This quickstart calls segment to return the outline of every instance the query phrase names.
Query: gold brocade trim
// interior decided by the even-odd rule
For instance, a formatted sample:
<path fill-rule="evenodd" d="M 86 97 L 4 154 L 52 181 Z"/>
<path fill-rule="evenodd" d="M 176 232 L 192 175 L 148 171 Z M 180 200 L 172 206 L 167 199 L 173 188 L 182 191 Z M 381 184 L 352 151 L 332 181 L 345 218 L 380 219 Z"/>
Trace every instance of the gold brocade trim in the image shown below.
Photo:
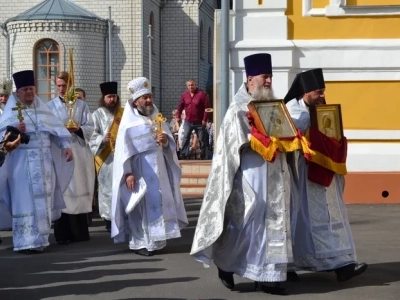
<path fill-rule="evenodd" d="M 311 161 L 327 169 L 332 171 L 337 174 L 341 175 L 345 175 L 347 174 L 347 170 L 346 163 L 337 163 L 333 161 L 333 160 L 319 152 L 314 150 L 315 154 L 311 156 Z"/>
<path fill-rule="evenodd" d="M 311 161 L 327 169 L 332 171 L 337 174 L 341 175 L 345 175 L 347 174 L 347 170 L 346 163 L 337 163 L 333 161 L 333 160 L 319 152 L 314 150 L 315 154 L 315 155 L 311 156 Z M 309 141 L 310 137 L 309 130 L 307 130 L 305 136 Z"/>
<path fill-rule="evenodd" d="M 251 148 L 262 156 L 266 160 L 270 162 L 273 161 L 276 152 L 279 150 L 279 152 L 292 152 L 297 150 L 301 150 L 305 154 L 307 154 L 311 156 L 315 154 L 315 152 L 309 148 L 308 143 L 304 136 L 296 137 L 292 140 L 285 140 L 279 139 L 275 137 L 269 137 L 271 141 L 267 147 L 255 137 L 251 135 L 250 140 L 250 144 Z"/>
<path fill-rule="evenodd" d="M 116 113 L 112 124 L 109 131 L 111 138 L 111 142 L 106 144 L 103 149 L 99 155 L 95 156 L 95 164 L 96 174 L 98 175 L 101 168 L 103 164 L 109 155 L 113 150 L 114 148 L 119 126 L 123 112 L 124 109 L 120 106 Z M 113 143 L 113 145 L 110 144 Z"/>

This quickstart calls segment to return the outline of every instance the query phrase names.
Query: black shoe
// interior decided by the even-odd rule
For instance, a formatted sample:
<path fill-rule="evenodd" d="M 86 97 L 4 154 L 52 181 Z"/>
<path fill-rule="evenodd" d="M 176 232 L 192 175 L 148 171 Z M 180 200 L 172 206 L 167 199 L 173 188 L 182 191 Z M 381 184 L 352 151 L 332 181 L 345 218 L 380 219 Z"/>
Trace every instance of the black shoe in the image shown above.
<path fill-rule="evenodd" d="M 288 295 L 286 288 L 281 287 L 280 284 L 281 283 L 271 283 L 257 282 L 256 280 L 255 285 L 255 291 L 262 291 L 265 293 L 267 293 L 275 295 Z"/>
<path fill-rule="evenodd" d="M 2 243 L 2 239 L 0 237 L 0 245 Z"/>
<path fill-rule="evenodd" d="M 111 234 L 111 221 L 105 220 L 106 225 L 105 226 L 106 231 L 110 232 Z"/>
<path fill-rule="evenodd" d="M 149 251 L 145 248 L 144 248 L 137 250 L 133 250 L 134 253 L 142 256 L 148 256 L 146 257 L 152 256 L 154 255 L 153 251 Z"/>
<path fill-rule="evenodd" d="M 234 289 L 235 284 L 234 283 L 233 273 L 231 272 L 227 272 L 222 270 L 218 268 L 218 276 L 222 284 L 227 288 L 231 290 Z"/>
<path fill-rule="evenodd" d="M 339 268 L 335 270 L 337 277 L 337 281 L 339 282 L 343 282 L 349 280 L 354 277 L 360 275 L 366 271 L 368 267 L 367 263 L 362 263 L 358 264 L 352 263 L 354 264 L 347 265 L 343 267 Z"/>
<path fill-rule="evenodd" d="M 70 244 L 71 241 L 67 240 L 61 240 L 57 241 L 57 244 L 60 245 L 66 245 Z"/>
<path fill-rule="evenodd" d="M 300 277 L 299 276 L 296 272 L 292 271 L 294 272 L 287 272 L 287 281 L 293 282 L 297 282 L 301 281 Z"/>

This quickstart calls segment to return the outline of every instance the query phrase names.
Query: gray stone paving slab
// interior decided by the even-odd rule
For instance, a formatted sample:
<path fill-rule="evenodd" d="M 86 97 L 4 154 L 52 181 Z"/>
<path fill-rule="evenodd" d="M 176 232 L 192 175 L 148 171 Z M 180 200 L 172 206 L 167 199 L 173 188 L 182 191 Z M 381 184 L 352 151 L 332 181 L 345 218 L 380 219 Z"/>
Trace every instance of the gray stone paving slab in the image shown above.
<path fill-rule="evenodd" d="M 4 242 L 0 246 L 0 300 L 17 299 L 35 300 L 40 299 L 104 299 L 117 300 L 140 299 L 144 300 L 157 299 L 164 300 L 197 299 L 228 300 L 245 299 L 281 299 L 283 296 L 274 296 L 253 291 L 253 282 L 235 276 L 236 285 L 235 290 L 231 292 L 219 283 L 215 266 L 207 269 L 190 257 L 189 253 L 199 204 L 199 200 L 188 200 L 187 205 L 190 221 L 190 227 L 184 230 L 182 238 L 170 241 L 165 249 L 153 257 L 142 257 L 129 252 L 125 244 L 114 245 L 108 235 L 101 220 L 96 220 L 91 228 L 91 241 L 61 246 L 53 244 L 42 254 L 29 256 L 12 252 L 11 232 L 0 232 Z M 291 294 L 284 298 L 297 299 L 322 299 L 326 300 L 337 299 L 394 300 L 400 299 L 400 211 L 400 205 L 349 205 L 348 209 L 359 260 L 371 264 L 366 273 L 345 283 L 337 283 L 333 273 L 302 273 L 300 283 L 285 283 Z"/>

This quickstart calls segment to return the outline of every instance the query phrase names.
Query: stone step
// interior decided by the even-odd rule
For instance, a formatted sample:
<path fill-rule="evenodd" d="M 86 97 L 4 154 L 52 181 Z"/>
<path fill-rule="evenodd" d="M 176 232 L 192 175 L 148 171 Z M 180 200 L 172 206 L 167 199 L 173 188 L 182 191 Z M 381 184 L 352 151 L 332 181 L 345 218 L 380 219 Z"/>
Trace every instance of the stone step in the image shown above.
<path fill-rule="evenodd" d="M 182 188 L 205 188 L 206 186 L 206 184 L 204 183 L 181 183 L 180 186 Z"/>
<path fill-rule="evenodd" d="M 182 178 L 207 178 L 208 180 L 209 174 L 210 173 L 188 173 L 184 172 L 186 173 L 182 173 Z"/>
<path fill-rule="evenodd" d="M 195 192 L 182 192 L 182 196 L 183 196 L 185 202 L 191 198 L 203 198 L 204 194 L 205 193 Z"/>

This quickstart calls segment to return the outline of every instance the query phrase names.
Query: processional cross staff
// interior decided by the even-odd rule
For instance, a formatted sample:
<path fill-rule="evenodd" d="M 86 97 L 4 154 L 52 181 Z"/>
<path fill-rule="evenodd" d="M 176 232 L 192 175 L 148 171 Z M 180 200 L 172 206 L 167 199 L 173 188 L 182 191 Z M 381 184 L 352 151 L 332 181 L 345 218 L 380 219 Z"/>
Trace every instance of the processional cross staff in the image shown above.
<path fill-rule="evenodd" d="M 16 107 L 13 107 L 12 110 L 14 111 L 18 111 L 18 115 L 17 117 L 20 123 L 22 123 L 24 119 L 23 115 L 22 114 L 22 110 L 25 110 L 27 107 L 26 106 L 22 104 L 22 102 L 18 100 L 16 103 Z"/>
<path fill-rule="evenodd" d="M 164 117 L 163 117 L 162 113 L 158 113 L 156 118 L 155 118 L 153 122 L 157 124 L 157 133 L 159 134 L 163 133 L 162 124 L 162 122 L 166 122 L 168 120 Z"/>

